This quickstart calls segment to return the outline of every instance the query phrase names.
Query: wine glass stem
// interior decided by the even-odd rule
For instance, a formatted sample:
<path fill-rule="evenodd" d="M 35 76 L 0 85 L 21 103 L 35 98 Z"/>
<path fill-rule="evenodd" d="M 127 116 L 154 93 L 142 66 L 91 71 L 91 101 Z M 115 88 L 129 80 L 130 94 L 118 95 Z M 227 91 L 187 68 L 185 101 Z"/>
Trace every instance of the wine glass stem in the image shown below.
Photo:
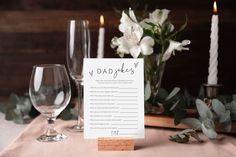
<path fill-rule="evenodd" d="M 55 122 L 56 118 L 54 117 L 55 118 L 49 117 L 51 118 L 47 118 L 48 125 L 47 126 L 46 135 L 48 136 L 52 136 L 57 134 L 56 130 L 55 129 Z"/>
<path fill-rule="evenodd" d="M 78 93 L 78 113 L 79 111 L 78 118 L 78 125 L 79 127 L 83 127 L 83 106 L 84 108 L 83 104 L 84 106 L 83 97 L 83 88 L 82 81 L 81 81 L 77 83 Z"/>

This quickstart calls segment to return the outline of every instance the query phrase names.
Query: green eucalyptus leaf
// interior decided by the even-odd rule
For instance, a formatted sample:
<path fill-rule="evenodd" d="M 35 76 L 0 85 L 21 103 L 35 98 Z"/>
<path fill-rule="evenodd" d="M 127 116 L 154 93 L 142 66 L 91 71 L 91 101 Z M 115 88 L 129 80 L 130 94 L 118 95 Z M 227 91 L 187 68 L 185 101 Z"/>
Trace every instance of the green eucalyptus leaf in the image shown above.
<path fill-rule="evenodd" d="M 199 114 L 201 118 L 202 119 L 206 119 L 208 117 L 210 112 L 211 112 L 209 108 L 202 100 L 198 99 L 196 99 L 196 106 Z"/>
<path fill-rule="evenodd" d="M 22 113 L 22 116 L 27 115 L 29 115 L 29 113 L 31 110 L 31 106 L 32 106 L 29 99 L 24 97 L 20 98 L 19 104 L 18 102 L 16 105 L 17 112 L 18 110 L 21 115 Z"/>
<path fill-rule="evenodd" d="M 172 111 L 176 108 L 180 101 L 181 100 L 177 100 L 170 109 L 170 111 Z"/>
<path fill-rule="evenodd" d="M 174 97 L 175 95 L 176 97 L 176 95 L 180 90 L 180 88 L 179 87 L 175 87 L 172 91 L 167 97 L 165 100 L 167 101 Z"/>
<path fill-rule="evenodd" d="M 215 129 L 214 121 L 211 119 L 206 119 L 202 122 L 202 126 L 203 124 L 206 128 L 211 129 Z"/>
<path fill-rule="evenodd" d="M 29 99 L 27 98 L 26 98 L 21 102 L 23 102 L 23 106 L 25 107 L 22 108 L 22 112 L 24 115 L 28 115 L 31 110 L 32 105 Z"/>
<path fill-rule="evenodd" d="M 230 110 L 231 114 L 231 118 L 232 120 L 236 120 L 236 101 L 232 101 L 231 103 L 226 104 L 227 111 L 228 110 Z"/>
<path fill-rule="evenodd" d="M 224 105 L 218 100 L 217 99 L 213 99 L 212 102 L 212 107 L 214 111 L 218 116 L 223 116 L 221 115 L 225 114 L 226 110 Z"/>
<path fill-rule="evenodd" d="M 231 112 L 236 114 L 236 101 L 232 101 L 229 106 L 231 107 L 229 107 Z"/>
<path fill-rule="evenodd" d="M 209 119 L 213 119 L 214 117 L 214 116 L 211 110 L 208 110 L 206 114 L 207 118 Z"/>
<path fill-rule="evenodd" d="M 184 92 L 184 95 L 186 100 L 187 106 L 192 107 L 190 106 L 194 105 L 195 99 L 194 100 L 193 95 L 192 97 L 186 89 Z"/>
<path fill-rule="evenodd" d="M 226 122 L 231 121 L 230 115 L 230 111 L 228 109 L 225 113 L 220 115 L 220 117 L 219 122 L 222 123 Z"/>
<path fill-rule="evenodd" d="M 180 122 L 189 126 L 194 129 L 198 129 L 201 128 L 201 123 L 198 119 L 194 118 L 186 118 L 184 119 Z"/>
<path fill-rule="evenodd" d="M 165 89 L 161 88 L 159 88 L 157 96 L 157 100 L 160 102 L 163 102 L 168 95 L 168 93 Z"/>
<path fill-rule="evenodd" d="M 13 120 L 16 116 L 16 112 L 15 114 L 14 110 L 7 110 L 5 114 L 5 119 L 8 120 Z"/>
<path fill-rule="evenodd" d="M 22 116 L 20 115 L 16 115 L 18 116 L 14 117 L 13 121 L 17 124 L 24 124 L 24 120 Z"/>
<path fill-rule="evenodd" d="M 150 81 L 147 81 L 146 86 L 145 84 L 144 98 L 146 102 L 151 96 L 151 90 Z"/>
<path fill-rule="evenodd" d="M 230 110 L 232 113 L 231 108 L 231 103 L 226 103 L 225 106 L 226 110 Z"/>
<path fill-rule="evenodd" d="M 214 122 L 213 121 L 209 119 L 205 119 L 202 123 L 202 130 L 205 135 L 209 138 L 212 139 L 216 139 L 217 135 L 216 131 L 215 130 Z"/>
<path fill-rule="evenodd" d="M 24 122 L 23 116 L 20 110 L 16 109 L 13 111 L 15 112 L 15 116 L 13 120 L 16 124 L 23 124 Z"/>
<path fill-rule="evenodd" d="M 16 104 L 15 105 L 19 103 L 20 102 L 20 98 L 16 95 L 17 94 L 11 93 L 9 98 L 10 100 L 11 105 L 12 104 Z"/>
<path fill-rule="evenodd" d="M 5 113 L 6 111 L 6 104 L 0 104 L 0 112 Z"/>

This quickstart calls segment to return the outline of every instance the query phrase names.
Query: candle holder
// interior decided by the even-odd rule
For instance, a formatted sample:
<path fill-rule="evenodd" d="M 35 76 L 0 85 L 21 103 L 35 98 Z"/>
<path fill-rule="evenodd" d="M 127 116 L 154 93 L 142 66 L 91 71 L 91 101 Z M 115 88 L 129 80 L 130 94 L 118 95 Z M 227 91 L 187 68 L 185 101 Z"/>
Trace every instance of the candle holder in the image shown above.
<path fill-rule="evenodd" d="M 203 84 L 204 88 L 205 98 L 204 100 L 207 105 L 210 106 L 211 106 L 212 102 L 212 99 L 217 98 L 219 93 L 219 89 L 224 85 L 220 84 Z"/>

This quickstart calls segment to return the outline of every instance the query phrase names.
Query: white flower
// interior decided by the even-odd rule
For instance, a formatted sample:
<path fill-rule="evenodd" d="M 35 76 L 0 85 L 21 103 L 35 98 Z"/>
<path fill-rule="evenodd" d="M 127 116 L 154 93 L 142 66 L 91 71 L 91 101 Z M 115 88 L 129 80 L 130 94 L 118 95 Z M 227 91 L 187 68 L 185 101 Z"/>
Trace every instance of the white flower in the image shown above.
<path fill-rule="evenodd" d="M 163 56 L 162 61 L 166 61 L 170 58 L 173 53 L 173 55 L 175 54 L 175 50 L 180 51 L 185 50 L 189 50 L 189 48 L 183 47 L 190 44 L 190 41 L 188 40 L 183 40 L 181 43 L 176 41 L 170 40 L 169 42 L 169 46 L 165 52 Z"/>
<path fill-rule="evenodd" d="M 154 40 L 151 37 L 147 36 L 143 37 L 143 28 L 138 24 L 135 16 L 132 10 L 130 8 L 129 12 L 129 16 L 125 13 L 123 11 L 122 16 L 122 17 L 120 21 L 122 23 L 119 25 L 119 29 L 123 34 L 123 36 L 119 38 L 115 37 L 112 39 L 111 44 L 112 48 L 116 48 L 117 46 L 117 52 L 122 58 L 124 55 L 125 54 L 130 54 L 135 58 L 137 58 L 140 54 L 141 53 L 145 55 L 149 55 L 153 53 Z"/>
<path fill-rule="evenodd" d="M 169 10 L 165 9 L 159 10 L 161 9 L 156 9 L 155 11 L 149 14 L 149 18 L 151 22 L 157 25 L 163 26 L 161 25 L 167 20 L 169 12 L 170 12 Z"/>
<path fill-rule="evenodd" d="M 167 20 L 169 12 L 170 12 L 169 10 L 165 9 L 159 10 L 161 9 L 156 9 L 155 11 L 149 14 L 149 18 L 147 18 L 140 22 L 140 24 L 143 28 L 150 29 L 151 29 L 151 26 L 148 24 L 146 23 L 152 23 L 158 26 L 158 28 L 162 26 L 165 21 Z M 171 24 L 170 23 L 171 27 L 170 31 L 171 33 L 174 29 L 174 26 Z"/>
<path fill-rule="evenodd" d="M 137 25 L 138 23 L 134 13 L 133 10 L 129 9 L 129 17 L 123 10 L 122 15 L 122 16 L 120 20 L 119 30 L 123 33 L 128 29 L 131 27 L 133 27 Z"/>

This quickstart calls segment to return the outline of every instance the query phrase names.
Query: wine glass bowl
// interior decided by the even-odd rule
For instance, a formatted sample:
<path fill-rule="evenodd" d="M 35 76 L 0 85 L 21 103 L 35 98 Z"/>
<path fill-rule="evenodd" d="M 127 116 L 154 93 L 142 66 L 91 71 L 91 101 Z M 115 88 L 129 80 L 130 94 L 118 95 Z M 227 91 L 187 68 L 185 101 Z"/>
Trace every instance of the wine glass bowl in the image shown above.
<path fill-rule="evenodd" d="M 71 77 L 76 84 L 78 91 L 78 114 L 79 112 L 77 124 L 69 128 L 68 127 L 68 131 L 73 132 L 83 132 L 83 105 L 84 107 L 83 100 L 83 59 L 86 58 L 90 58 L 90 40 L 89 21 L 87 20 L 70 20 L 68 25 L 67 34 L 67 48 L 66 57 L 68 70 Z"/>
<path fill-rule="evenodd" d="M 33 105 L 42 115 L 46 117 L 48 122 L 48 126 L 46 132 L 38 138 L 38 140 L 44 142 L 59 141 L 64 139 L 67 137 L 61 133 L 57 133 L 54 127 L 54 123 L 58 115 L 65 109 L 69 102 L 71 97 L 71 89 L 69 79 L 64 65 L 54 64 L 43 64 L 41 65 L 37 65 L 33 67 L 29 88 L 30 99 Z"/>

